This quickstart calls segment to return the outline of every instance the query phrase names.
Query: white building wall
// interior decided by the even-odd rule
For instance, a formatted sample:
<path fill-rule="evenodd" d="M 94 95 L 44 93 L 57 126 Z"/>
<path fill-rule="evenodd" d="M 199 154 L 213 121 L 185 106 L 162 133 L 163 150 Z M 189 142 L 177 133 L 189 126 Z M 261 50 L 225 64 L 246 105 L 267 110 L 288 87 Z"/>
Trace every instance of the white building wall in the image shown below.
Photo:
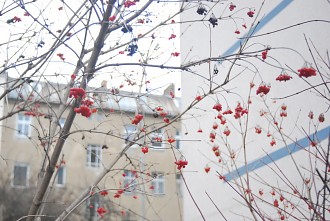
<path fill-rule="evenodd" d="M 2 73 L 0 76 L 0 94 L 1 96 L 4 92 L 6 88 L 7 73 L 6 75 L 6 73 Z M 5 99 L 1 99 L 0 102 L 0 118 L 3 117 L 4 113 L 4 109 Z M 4 121 L 0 120 L 0 151 L 1 153 L 2 141 L 2 134 L 3 122 Z"/>
<path fill-rule="evenodd" d="M 228 220 L 242 220 L 246 217 L 252 218 L 242 199 L 228 184 L 218 179 L 218 173 L 224 175 L 244 165 L 244 151 L 239 121 L 229 116 L 226 123 L 232 132 L 228 138 L 219 136 L 224 129 L 224 125 L 219 126 L 216 143 L 219 144 L 223 157 L 223 162 L 219 164 L 211 149 L 213 144 L 209 140 L 209 136 L 213 123 L 220 121 L 213 118 L 218 114 L 212 108 L 215 103 L 220 102 L 225 110 L 229 107 L 234 111 L 238 101 L 246 108 L 249 98 L 250 82 L 254 82 L 255 86 L 251 91 L 251 102 L 249 112 L 249 120 L 246 127 L 246 117 L 240 119 L 243 130 L 248 129 L 246 140 L 246 154 L 247 162 L 251 162 L 303 138 L 307 134 L 314 133 L 316 124 L 318 130 L 326 128 L 322 135 L 329 133 L 329 102 L 311 90 L 285 99 L 277 100 L 271 99 L 289 95 L 310 87 L 308 83 L 315 85 L 323 81 L 318 73 L 317 77 L 302 79 L 288 71 L 293 78 L 287 82 L 279 82 L 274 79 L 281 73 L 281 69 L 274 67 L 280 65 L 285 69 L 299 70 L 307 62 L 314 63 L 306 42 L 306 38 L 312 48 L 315 47 L 324 59 L 329 48 L 330 30 L 330 23 L 318 21 L 306 23 L 281 31 L 260 37 L 249 39 L 247 51 L 261 51 L 257 53 L 248 54 L 249 58 L 239 61 L 240 67 L 234 65 L 231 77 L 235 77 L 217 93 L 203 100 L 185 115 L 182 128 L 187 128 L 187 135 L 183 136 L 181 140 L 194 140 L 182 142 L 184 156 L 189 163 L 183 171 L 188 187 L 206 219 L 207 220 L 223 220 L 221 215 L 206 194 L 206 191 Z M 225 2 L 214 7 L 211 11 L 218 17 L 224 17 L 214 29 L 208 22 L 209 14 L 205 16 L 205 22 L 185 23 L 181 24 L 181 58 L 183 63 L 226 54 L 227 50 L 239 40 L 248 30 L 241 27 L 243 23 L 248 27 L 261 20 L 261 29 L 256 31 L 256 35 L 270 32 L 303 22 L 314 20 L 329 20 L 330 10 L 330 5 L 328 1 L 265 1 L 261 8 L 262 1 L 231 1 L 238 7 L 233 11 L 236 23 L 226 16 L 230 15 L 228 8 L 229 2 Z M 260 188 L 265 192 L 261 199 L 272 203 L 280 195 L 273 196 L 269 193 L 273 186 L 283 189 L 290 190 L 273 170 L 279 173 L 278 167 L 292 183 L 296 187 L 303 192 L 304 185 L 303 179 L 311 178 L 309 173 L 310 163 L 314 164 L 313 157 L 306 150 L 302 150 L 278 160 L 276 164 L 272 163 L 250 172 L 249 181 L 252 192 L 257 195 Z M 194 74 L 185 71 L 182 75 L 182 106 L 183 110 L 191 104 L 197 95 L 202 95 L 209 90 L 209 67 L 212 73 L 214 62 L 209 65 L 205 64 L 192 67 Z M 186 190 L 184 205 L 184 221 L 203 220 Z M 231 63 L 227 61 L 217 65 L 219 72 L 216 76 L 212 76 L 214 86 L 223 82 L 228 71 Z M 268 112 L 275 113 L 283 132 L 287 136 L 281 137 L 272 123 L 259 115 L 262 109 Z M 264 101 L 255 91 L 261 82 L 271 83 L 271 89 Z M 273 206 L 266 203 L 258 203 L 272 219 L 279 220 L 279 216 Z M 194 8 L 181 16 L 181 21 L 204 18 Z M 288 106 L 288 117 L 282 120 L 278 116 L 283 102 Z M 268 46 L 272 48 L 268 53 L 268 58 L 263 62 L 261 58 L 255 58 Z M 323 63 L 320 67 L 324 77 L 329 77 L 329 69 Z M 249 18 L 246 14 L 249 9 L 256 9 L 255 16 L 260 12 L 258 17 Z M 228 147 L 236 153 L 235 161 L 229 160 Z M 325 122 L 317 124 L 317 118 L 321 112 L 325 114 Z M 254 131 L 255 125 L 260 125 L 263 130 L 261 135 L 257 135 Z M 270 146 L 271 138 L 266 136 L 269 131 L 277 143 L 274 147 Z M 294 203 L 297 199 L 290 193 L 284 193 Z M 308 114 L 312 110 L 314 114 L 314 121 L 309 121 Z M 207 174 L 203 171 L 206 165 L 211 166 L 211 171 Z M 247 176 L 243 175 L 242 181 L 245 186 L 247 180 Z M 329 93 L 322 87 L 322 92 L 329 98 Z M 327 143 L 327 138 L 319 146 L 325 147 Z M 236 24 L 240 31 L 239 35 L 235 34 Z M 215 3 L 201 2 L 211 7 Z M 199 128 L 203 129 L 203 133 L 196 133 Z M 308 214 L 309 210 L 305 207 L 304 214 Z M 301 177 L 297 171 L 296 166 L 300 169 Z M 318 64 L 322 63 L 321 59 L 316 59 Z M 313 55 L 318 56 L 313 49 Z M 241 181 L 237 179 L 239 186 Z M 330 218 L 329 212 L 326 217 Z M 230 184 L 235 186 L 231 180 Z M 262 24 L 266 20 L 266 25 Z"/>

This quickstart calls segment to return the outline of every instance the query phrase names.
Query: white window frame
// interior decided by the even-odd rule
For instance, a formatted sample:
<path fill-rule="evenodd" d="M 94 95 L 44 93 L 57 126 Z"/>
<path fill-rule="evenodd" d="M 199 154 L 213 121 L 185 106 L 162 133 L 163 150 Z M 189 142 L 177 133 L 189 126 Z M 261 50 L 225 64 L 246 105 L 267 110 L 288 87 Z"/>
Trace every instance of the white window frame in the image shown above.
<path fill-rule="evenodd" d="M 183 196 L 182 183 L 182 178 L 180 173 L 176 173 L 176 178 L 175 176 L 176 180 L 176 191 L 178 196 L 181 197 Z"/>
<path fill-rule="evenodd" d="M 158 195 L 165 195 L 165 182 L 164 173 L 158 172 L 152 172 L 152 175 L 153 179 L 151 183 L 153 187 L 153 194 Z"/>
<path fill-rule="evenodd" d="M 25 163 L 15 163 L 13 167 L 12 181 L 11 183 L 13 187 L 20 188 L 28 188 L 29 186 L 29 164 Z M 16 185 L 14 181 L 15 181 L 15 167 L 24 167 L 26 168 L 26 172 L 25 185 Z"/>
<path fill-rule="evenodd" d="M 175 143 L 175 147 L 176 149 L 180 149 L 181 145 L 181 135 L 180 130 L 176 130 Z"/>
<path fill-rule="evenodd" d="M 55 185 L 58 187 L 64 187 L 66 184 L 66 167 L 62 166 L 57 169 L 58 170 L 56 176 Z M 59 183 L 60 175 L 62 178 L 62 183 Z M 62 173 L 60 173 L 60 170 L 62 170 Z"/>
<path fill-rule="evenodd" d="M 31 127 L 32 117 L 27 115 L 22 114 L 24 113 L 19 113 L 17 114 L 16 131 L 16 135 L 19 137 L 30 137 L 31 135 Z M 26 129 L 27 134 L 23 132 L 25 132 Z M 22 127 L 21 128 L 21 129 L 18 128 Z M 22 132 L 24 133 L 21 133 Z"/>
<path fill-rule="evenodd" d="M 87 159 L 87 167 L 94 168 L 99 168 L 101 167 L 102 155 L 102 150 L 101 145 L 88 144 L 86 151 Z M 92 162 L 92 159 L 95 159 L 95 162 Z M 96 154 L 92 153 L 95 151 L 96 151 Z"/>
<path fill-rule="evenodd" d="M 137 182 L 135 175 L 131 170 L 125 170 L 124 173 L 125 175 L 123 185 L 124 183 L 125 193 L 128 194 L 134 193 L 136 192 L 136 188 Z"/>
<path fill-rule="evenodd" d="M 154 149 L 162 149 L 164 148 L 163 133 L 163 129 L 158 129 L 160 130 L 154 131 L 154 132 L 150 134 L 150 144 L 151 142 L 150 146 Z M 161 138 L 162 142 L 161 141 L 160 145 L 153 145 L 156 143 L 152 140 L 158 137 Z M 156 144 L 159 143 L 158 141 Z"/>
<path fill-rule="evenodd" d="M 101 205 L 100 200 L 100 198 L 98 194 L 94 194 L 93 196 L 89 197 L 86 201 L 86 215 L 85 215 L 87 219 L 92 221 L 96 221 L 100 219 L 100 217 L 97 212 L 97 210 L 100 206 Z M 92 204 L 93 208 L 90 207 L 91 203 L 92 201 Z M 93 214 L 91 215 L 90 213 L 92 210 Z"/>
<path fill-rule="evenodd" d="M 138 129 L 136 125 L 131 124 L 127 124 L 125 125 L 124 126 L 123 138 L 124 140 L 124 145 L 126 145 L 131 141 L 133 141 L 133 139 L 135 136 L 137 132 L 137 128 Z M 132 147 L 139 147 L 137 146 L 139 145 L 136 144 L 132 145 Z"/>

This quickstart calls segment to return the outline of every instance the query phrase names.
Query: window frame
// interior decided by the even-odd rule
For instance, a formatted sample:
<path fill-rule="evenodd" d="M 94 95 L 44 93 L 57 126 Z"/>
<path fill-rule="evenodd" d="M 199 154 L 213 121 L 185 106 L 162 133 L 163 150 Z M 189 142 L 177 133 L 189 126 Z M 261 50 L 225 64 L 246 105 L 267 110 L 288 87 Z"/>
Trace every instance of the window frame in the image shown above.
<path fill-rule="evenodd" d="M 58 121 L 60 127 L 63 128 L 66 120 L 66 118 L 60 118 Z"/>
<path fill-rule="evenodd" d="M 176 192 L 179 197 L 183 197 L 182 177 L 180 173 L 176 173 L 175 180 L 176 178 Z"/>
<path fill-rule="evenodd" d="M 66 167 L 64 166 L 60 166 L 58 169 L 57 174 L 56 172 L 55 185 L 58 187 L 65 187 L 66 185 Z M 63 183 L 60 184 L 58 181 L 59 181 L 59 178 L 60 170 L 62 170 L 62 177 Z"/>
<path fill-rule="evenodd" d="M 96 221 L 100 219 L 100 217 L 97 212 L 97 210 L 100 206 L 101 204 L 101 200 L 98 194 L 94 194 L 86 200 L 86 210 L 85 217 L 89 220 Z M 93 214 L 91 217 L 90 213 L 92 209 L 93 210 Z M 90 207 L 91 203 L 91 199 L 93 199 L 92 203 L 93 203 L 92 207 Z"/>
<path fill-rule="evenodd" d="M 29 186 L 29 165 L 30 164 L 26 163 L 15 162 L 13 166 L 13 170 L 11 182 L 12 187 L 19 188 L 28 188 Z M 16 165 L 18 167 L 25 167 L 26 169 L 25 181 L 25 185 L 16 185 L 15 182 L 15 169 Z"/>
<path fill-rule="evenodd" d="M 164 136 L 164 130 L 162 129 L 158 129 L 160 130 L 155 131 L 150 134 L 150 144 L 151 148 L 153 148 L 155 150 L 160 150 L 164 149 L 165 144 L 164 144 L 163 140 Z M 162 141 L 163 142 L 153 142 L 153 139 L 158 138 L 160 137 Z M 154 144 L 156 143 L 160 143 L 160 146 L 155 146 Z"/>
<path fill-rule="evenodd" d="M 100 168 L 102 163 L 102 150 L 101 145 L 92 144 L 88 144 L 86 150 L 86 166 L 90 168 Z M 95 158 L 97 162 L 92 162 L 93 157 Z M 92 151 L 97 151 L 97 153 L 95 154 L 92 153 Z M 96 156 L 93 156 L 94 155 Z"/>
<path fill-rule="evenodd" d="M 125 146 L 131 142 L 133 141 L 133 139 L 135 136 L 137 132 L 138 127 L 136 125 L 130 124 L 125 124 L 124 127 L 123 138 L 124 142 L 124 146 Z M 136 144 L 134 144 L 130 147 L 138 147 L 138 145 Z M 130 130 L 129 128 L 134 128 L 134 130 Z M 128 139 L 129 138 L 131 139 Z"/>
<path fill-rule="evenodd" d="M 160 172 L 152 172 L 152 176 L 153 178 L 151 182 L 152 186 L 153 186 L 153 190 L 152 191 L 154 195 L 165 195 L 165 178 L 164 173 Z M 162 184 L 162 191 L 160 191 L 160 184 Z"/>
<path fill-rule="evenodd" d="M 181 134 L 180 130 L 176 130 L 175 143 L 175 148 L 179 150 L 181 146 Z"/>
<path fill-rule="evenodd" d="M 136 174 L 131 170 L 124 170 L 124 172 L 125 176 L 123 181 L 125 192 L 125 194 L 134 194 L 136 191 L 136 187 L 138 183 L 137 181 Z"/>
<path fill-rule="evenodd" d="M 93 114 L 89 117 L 88 118 L 89 121 L 92 121 L 96 123 L 97 122 L 102 122 L 106 121 L 106 117 L 107 117 L 104 112 L 100 109 L 98 109 L 96 113 Z"/>
<path fill-rule="evenodd" d="M 16 136 L 21 137 L 19 138 L 30 137 L 31 135 L 31 129 L 32 117 L 27 115 L 24 115 L 23 113 L 19 113 L 17 114 L 16 125 Z M 24 127 L 23 131 L 19 129 L 19 128 L 20 124 L 23 129 Z M 24 130 L 27 130 L 27 134 L 23 133 L 19 133 L 22 132 L 24 132 Z M 20 119 L 21 118 L 23 119 Z"/>

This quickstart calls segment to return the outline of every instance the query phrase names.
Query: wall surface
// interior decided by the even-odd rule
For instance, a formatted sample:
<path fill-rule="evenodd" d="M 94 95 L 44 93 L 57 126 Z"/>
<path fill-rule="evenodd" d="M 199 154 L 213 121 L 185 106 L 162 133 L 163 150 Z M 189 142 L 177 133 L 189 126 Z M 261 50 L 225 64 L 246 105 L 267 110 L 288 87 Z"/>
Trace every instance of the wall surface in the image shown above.
<path fill-rule="evenodd" d="M 325 165 L 313 159 L 315 148 L 310 151 L 310 140 L 305 136 L 318 131 L 317 139 L 319 148 L 327 146 L 329 131 L 329 90 L 323 85 L 321 92 L 325 97 L 310 87 L 323 82 L 321 75 L 328 81 L 329 73 L 327 52 L 329 48 L 330 31 L 329 26 L 330 5 L 328 1 L 284 1 L 232 1 L 237 7 L 232 11 L 228 10 L 230 2 L 218 4 L 202 2 L 206 9 L 213 12 L 215 16 L 223 18 L 218 21 L 218 25 L 213 28 L 208 21 L 211 12 L 205 16 L 198 15 L 195 8 L 183 14 L 180 21 L 196 19 L 194 23 L 182 23 L 181 28 L 181 63 L 193 62 L 204 58 L 232 55 L 239 51 L 241 45 L 245 47 L 238 61 L 233 55 L 221 62 L 217 61 L 191 67 L 191 71 L 182 73 L 182 110 L 186 109 L 198 95 L 202 96 L 225 81 L 226 76 L 230 72 L 230 82 L 201 101 L 183 117 L 183 124 L 188 133 L 181 138 L 188 141 L 182 143 L 184 155 L 189 163 L 183 173 L 192 197 L 186 191 L 184 197 L 184 221 L 203 220 L 192 198 L 193 197 L 206 220 L 224 220 L 216 205 L 228 220 L 238 220 L 261 219 L 258 215 L 253 218 L 240 194 L 245 195 L 247 185 L 259 202 L 261 214 L 268 214 L 270 219 L 281 219 L 277 209 L 272 206 L 273 202 L 281 194 L 285 194 L 289 199 L 286 204 L 304 204 L 291 193 L 295 186 L 302 195 L 306 193 L 304 181 L 312 178 L 310 171 L 315 171 L 315 165 Z M 230 108 L 234 113 L 238 103 L 250 113 L 236 120 L 232 115 L 223 115 L 228 122 L 222 126 L 213 107 L 217 103 L 222 104 L 222 112 Z M 305 79 L 297 77 L 297 70 L 305 66 L 307 61 L 315 68 L 320 68 L 317 77 Z M 256 95 L 256 89 L 263 83 L 271 85 L 270 92 L 265 96 Z M 275 80 L 278 75 L 284 71 L 294 78 L 286 82 L 280 82 Z M 254 35 L 267 34 L 247 40 L 246 46 L 243 38 L 250 30 L 254 30 Z M 215 131 L 217 137 L 211 142 L 209 136 L 215 121 L 220 126 Z M 301 213 L 297 212 L 299 217 L 309 218 L 310 211 L 305 204 Z M 219 144 L 221 156 L 215 157 L 211 147 Z M 287 107 L 287 117 L 279 117 L 283 102 Z M 263 60 L 260 55 L 267 47 L 270 48 L 267 59 Z M 325 120 L 322 124 L 317 119 L 320 113 L 324 113 Z M 231 131 L 230 137 L 223 134 L 226 125 Z M 297 152 L 291 154 L 287 153 L 289 147 L 294 147 Z M 252 18 L 246 15 L 250 10 L 256 12 Z M 228 183 L 219 179 L 219 175 L 226 176 Z M 314 114 L 313 121 L 307 116 L 311 110 Z M 261 134 L 255 133 L 255 127 L 261 127 Z M 217 75 L 212 72 L 215 65 L 219 71 Z M 279 30 L 303 22 L 307 22 L 287 29 Z M 205 173 L 204 168 L 210 166 L 210 173 Z M 238 170 L 241 176 L 230 172 Z M 269 194 L 275 188 L 276 196 Z M 274 146 L 270 145 L 273 139 L 277 142 Z M 310 54 L 307 42 L 314 53 Z M 250 82 L 255 83 L 254 87 L 250 89 Z M 318 67 L 315 66 L 312 55 L 316 60 Z M 264 192 L 263 196 L 258 195 L 259 190 Z M 294 95 L 284 99 L 278 99 L 289 95 Z M 238 193 L 234 189 L 244 189 Z M 191 1 L 190 6 L 198 4 Z M 326 59 L 324 64 L 320 57 Z M 241 26 L 246 24 L 247 30 Z M 297 93 L 305 89 L 305 93 Z M 240 34 L 234 33 L 238 29 Z M 200 128 L 203 132 L 197 133 Z M 280 205 L 281 209 L 286 205 Z M 329 212 L 326 217 L 330 217 Z M 278 125 L 273 124 L 277 121 Z"/>

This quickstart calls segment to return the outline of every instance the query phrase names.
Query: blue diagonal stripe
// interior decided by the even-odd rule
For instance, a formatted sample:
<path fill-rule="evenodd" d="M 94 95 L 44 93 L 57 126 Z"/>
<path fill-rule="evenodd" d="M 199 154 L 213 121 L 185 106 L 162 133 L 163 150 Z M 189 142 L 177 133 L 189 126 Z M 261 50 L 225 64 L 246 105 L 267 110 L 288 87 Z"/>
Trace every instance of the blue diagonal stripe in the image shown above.
<path fill-rule="evenodd" d="M 294 1 L 292 0 L 284 0 L 281 2 L 262 19 L 258 25 L 253 27 L 252 30 L 256 30 L 253 32 L 256 33 L 266 25 L 275 17 L 282 11 L 291 3 Z M 241 44 L 242 44 L 246 35 L 241 39 L 239 40 L 223 53 L 221 57 L 224 56 L 226 56 L 235 53 L 235 51 L 239 49 Z"/>
<path fill-rule="evenodd" d="M 246 174 L 246 171 L 251 172 L 257 169 L 274 162 L 287 156 L 291 153 L 291 154 L 307 147 L 310 145 L 310 139 L 314 139 L 320 142 L 330 136 L 330 126 L 328 127 L 323 129 L 319 131 L 315 134 L 312 134 L 307 137 L 301 139 L 291 144 L 286 147 L 283 147 L 265 156 L 255 160 L 245 166 L 243 166 L 234 171 L 231 172 L 224 175 L 225 176 L 227 181 L 229 181 L 245 174 Z"/>

